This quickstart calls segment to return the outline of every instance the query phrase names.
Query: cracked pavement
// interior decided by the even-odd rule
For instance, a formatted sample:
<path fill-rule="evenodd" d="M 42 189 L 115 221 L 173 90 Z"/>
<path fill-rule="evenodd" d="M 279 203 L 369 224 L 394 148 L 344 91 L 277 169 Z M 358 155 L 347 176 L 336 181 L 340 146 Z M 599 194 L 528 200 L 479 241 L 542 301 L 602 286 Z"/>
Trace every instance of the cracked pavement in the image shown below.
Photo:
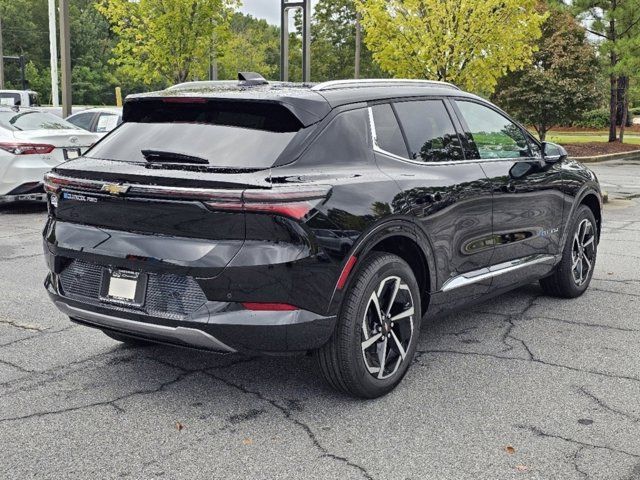
<path fill-rule="evenodd" d="M 46 213 L 39 206 L 2 207 L 0 215 L 0 478 L 156 478 L 187 479 L 210 478 L 497 479 L 640 479 L 640 197 L 640 162 L 610 162 L 592 166 L 610 195 L 594 280 L 584 297 L 570 301 L 544 297 L 537 283 L 424 325 L 413 366 L 397 390 L 375 402 L 354 400 L 332 392 L 320 379 L 309 357 L 261 358 L 236 355 L 222 356 L 162 346 L 127 348 L 97 331 L 72 324 L 51 305 L 41 284 L 45 273 L 40 234 Z"/>

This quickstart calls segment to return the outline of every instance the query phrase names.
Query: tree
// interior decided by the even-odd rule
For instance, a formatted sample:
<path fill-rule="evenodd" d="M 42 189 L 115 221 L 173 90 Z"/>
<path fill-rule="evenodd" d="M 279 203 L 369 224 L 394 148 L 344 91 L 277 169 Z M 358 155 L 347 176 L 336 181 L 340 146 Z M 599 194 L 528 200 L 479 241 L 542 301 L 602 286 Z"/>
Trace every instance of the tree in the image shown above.
<path fill-rule="evenodd" d="M 109 20 L 112 30 L 118 37 L 118 42 L 113 51 L 114 56 L 112 63 L 117 65 L 120 73 L 149 85 L 179 83 L 192 79 L 204 78 L 209 68 L 209 60 L 214 49 L 214 38 L 224 35 L 224 31 L 228 26 L 231 8 L 237 4 L 236 0 L 141 0 L 137 1 L 121 0 L 103 0 L 96 7 Z"/>
<path fill-rule="evenodd" d="M 617 124 L 626 122 L 626 112 L 628 104 L 628 94 L 629 76 L 637 75 L 638 41 L 640 34 L 640 13 L 637 0 L 576 0 L 572 3 L 572 7 L 579 15 L 580 19 L 589 25 L 588 31 L 601 39 L 600 45 L 602 53 L 608 58 L 608 68 L 610 89 L 609 102 L 610 115 L 609 138 L 610 143 L 617 140 Z M 624 129 L 621 129 L 621 140 L 622 142 Z"/>
<path fill-rule="evenodd" d="M 519 71 L 511 73 L 499 80 L 494 99 L 498 104 L 513 114 L 523 123 L 534 126 L 541 140 L 545 140 L 546 134 L 551 126 L 566 124 L 578 119 L 584 111 L 595 108 L 599 102 L 598 81 L 598 62 L 595 47 L 588 41 L 585 30 L 569 13 L 555 9 L 542 25 L 542 36 L 538 41 L 531 65 Z"/>
<path fill-rule="evenodd" d="M 254 71 L 260 73 L 266 78 L 274 79 L 279 77 L 279 51 L 280 45 L 279 28 L 268 24 L 265 20 L 235 12 L 231 18 L 229 30 L 229 34 L 219 40 L 218 57 L 219 79 L 236 79 L 238 71 Z"/>
<path fill-rule="evenodd" d="M 507 72 L 516 70 L 529 64 L 534 50 L 533 42 L 541 36 L 540 26 L 546 17 L 535 10 L 536 0 L 358 0 L 357 7 L 362 16 L 366 44 L 373 53 L 374 59 L 383 69 L 396 76 L 432 79 L 453 82 L 467 89 L 482 93 L 489 93 L 494 90 L 497 80 Z"/>
<path fill-rule="evenodd" d="M 372 53 L 368 48 L 361 48 L 358 55 L 357 30 L 358 14 L 356 8 L 356 0 L 319 0 L 314 9 L 314 14 L 311 27 L 312 39 L 311 49 L 312 65 L 312 77 L 314 81 L 351 78 L 356 77 L 356 64 L 359 64 L 359 77 L 380 77 L 387 76 L 373 60 Z"/>

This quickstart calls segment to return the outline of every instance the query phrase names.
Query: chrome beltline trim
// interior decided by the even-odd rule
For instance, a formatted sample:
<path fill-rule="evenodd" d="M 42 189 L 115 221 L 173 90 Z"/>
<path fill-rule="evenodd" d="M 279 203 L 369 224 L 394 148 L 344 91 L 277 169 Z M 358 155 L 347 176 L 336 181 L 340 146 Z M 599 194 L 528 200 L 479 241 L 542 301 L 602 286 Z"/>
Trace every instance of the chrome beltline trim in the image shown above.
<path fill-rule="evenodd" d="M 507 273 L 523 268 L 542 263 L 551 263 L 556 261 L 557 256 L 548 254 L 537 254 L 498 264 L 456 276 L 446 281 L 440 291 L 444 292 L 448 291 L 475 283 Z"/>
<path fill-rule="evenodd" d="M 70 317 L 90 323 L 97 327 L 102 327 L 115 329 L 127 333 L 143 335 L 149 335 L 157 340 L 177 340 L 191 346 L 217 351 L 232 353 L 236 351 L 207 333 L 197 329 L 182 327 L 172 327 L 148 323 L 125 319 L 77 308 L 60 301 L 56 301 L 55 304 L 60 311 Z"/>

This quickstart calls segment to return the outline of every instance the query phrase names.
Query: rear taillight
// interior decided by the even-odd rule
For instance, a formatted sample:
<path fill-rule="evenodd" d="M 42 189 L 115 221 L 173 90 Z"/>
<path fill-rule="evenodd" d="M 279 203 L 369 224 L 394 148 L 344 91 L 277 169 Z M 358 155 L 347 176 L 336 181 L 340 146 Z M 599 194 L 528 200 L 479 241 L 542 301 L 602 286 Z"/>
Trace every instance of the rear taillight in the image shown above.
<path fill-rule="evenodd" d="M 298 186 L 276 187 L 267 190 L 251 189 L 244 191 L 239 202 L 229 203 L 228 197 L 218 200 L 205 202 L 210 209 L 219 210 L 237 210 L 247 212 L 268 213 L 290 217 L 299 220 L 303 218 L 319 203 L 327 198 L 330 191 L 330 186 Z"/>
<path fill-rule="evenodd" d="M 29 143 L 15 142 L 0 142 L 0 149 L 4 150 L 15 155 L 43 154 L 47 154 L 52 152 L 56 148 L 52 145 L 46 144 Z"/>

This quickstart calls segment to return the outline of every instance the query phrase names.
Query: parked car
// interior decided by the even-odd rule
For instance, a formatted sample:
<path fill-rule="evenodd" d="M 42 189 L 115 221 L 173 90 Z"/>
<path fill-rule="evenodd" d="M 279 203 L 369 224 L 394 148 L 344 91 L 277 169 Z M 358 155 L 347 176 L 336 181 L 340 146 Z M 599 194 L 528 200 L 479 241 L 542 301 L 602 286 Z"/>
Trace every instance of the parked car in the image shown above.
<path fill-rule="evenodd" d="M 449 310 L 481 301 L 536 280 L 548 294 L 569 298 L 583 294 L 592 278 L 601 226 L 601 192 L 595 174 L 569 157 L 561 146 L 537 141 L 529 132 L 489 102 L 446 83 L 403 80 L 333 81 L 312 86 L 269 83 L 254 74 L 239 82 L 189 82 L 161 92 L 129 96 L 124 105 L 123 124 L 82 157 L 58 166 L 45 178 L 51 212 L 44 231 L 45 253 L 50 271 L 45 286 L 55 305 L 75 322 L 103 330 L 108 336 L 129 343 L 152 341 L 216 351 L 273 354 L 312 352 L 323 376 L 334 387 L 355 396 L 373 398 L 391 391 L 406 374 L 415 352 L 421 325 Z M 324 244 L 317 231 L 342 231 L 355 240 L 345 252 Z"/>
<path fill-rule="evenodd" d="M 46 172 L 63 162 L 79 156 L 100 137 L 82 130 L 54 115 L 29 108 L 11 107 L 0 107 L 0 204 L 18 201 L 44 201 L 46 197 L 43 188 L 43 177 Z"/>
<path fill-rule="evenodd" d="M 102 137 L 119 125 L 122 121 L 122 109 L 117 107 L 101 108 L 90 108 L 68 116 L 66 120 L 80 128 L 92 132 L 101 134 Z"/>
<path fill-rule="evenodd" d="M 0 90 L 0 106 L 11 106 L 34 107 L 40 106 L 39 96 L 37 92 L 30 90 Z"/>

